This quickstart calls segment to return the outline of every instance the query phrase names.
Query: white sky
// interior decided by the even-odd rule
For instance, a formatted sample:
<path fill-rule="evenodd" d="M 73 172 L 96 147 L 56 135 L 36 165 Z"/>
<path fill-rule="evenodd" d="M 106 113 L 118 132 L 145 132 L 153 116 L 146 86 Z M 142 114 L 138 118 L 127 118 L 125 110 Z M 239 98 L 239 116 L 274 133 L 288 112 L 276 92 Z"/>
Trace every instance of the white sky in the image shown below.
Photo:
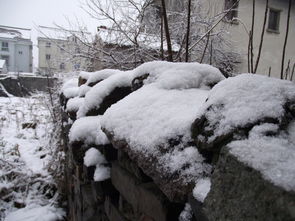
<path fill-rule="evenodd" d="M 37 66 L 38 51 L 36 46 L 37 42 L 36 39 L 38 35 L 36 28 L 38 25 L 49 26 L 53 27 L 54 23 L 58 24 L 62 26 L 68 27 L 67 17 L 75 26 L 75 22 L 78 20 L 80 24 L 86 25 L 90 32 L 95 33 L 96 27 L 100 25 L 100 22 L 93 19 L 85 12 L 83 10 L 81 7 L 83 0 L 0 0 L 0 7 L 1 11 L 0 16 L 0 25 L 13 26 L 28 28 L 32 29 L 31 41 L 32 40 L 34 44 L 33 56 L 34 58 L 34 66 Z"/>

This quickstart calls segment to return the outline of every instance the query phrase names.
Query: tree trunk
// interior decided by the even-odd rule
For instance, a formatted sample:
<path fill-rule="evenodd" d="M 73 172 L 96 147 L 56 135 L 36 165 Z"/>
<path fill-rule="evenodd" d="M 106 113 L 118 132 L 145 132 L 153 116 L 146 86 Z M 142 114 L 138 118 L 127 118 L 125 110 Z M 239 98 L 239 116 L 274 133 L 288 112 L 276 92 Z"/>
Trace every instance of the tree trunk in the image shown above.
<path fill-rule="evenodd" d="M 268 13 L 268 8 L 269 0 L 266 0 L 266 6 L 265 11 L 264 20 L 261 36 L 260 42 L 259 49 L 257 57 L 255 66 L 254 71 L 254 73 L 256 73 L 258 66 L 261 54 L 262 48 L 264 37 L 265 30 L 267 17 Z"/>
<path fill-rule="evenodd" d="M 287 21 L 286 34 L 284 43 L 282 56 L 281 71 L 281 79 L 283 79 L 284 65 L 285 58 L 286 48 L 288 37 L 289 31 L 290 15 L 292 3 L 292 0 L 289 0 L 288 14 Z"/>
<path fill-rule="evenodd" d="M 188 0 L 188 11 L 187 26 L 186 42 L 186 54 L 185 61 L 188 62 L 189 56 L 189 43 L 190 31 L 190 27 L 191 11 L 191 0 Z"/>
<path fill-rule="evenodd" d="M 162 4 L 162 9 L 164 20 L 164 26 L 166 37 L 167 46 L 168 50 L 168 61 L 174 62 L 173 61 L 173 56 L 171 42 L 169 30 L 167 15 L 165 3 L 165 0 L 161 0 Z"/>

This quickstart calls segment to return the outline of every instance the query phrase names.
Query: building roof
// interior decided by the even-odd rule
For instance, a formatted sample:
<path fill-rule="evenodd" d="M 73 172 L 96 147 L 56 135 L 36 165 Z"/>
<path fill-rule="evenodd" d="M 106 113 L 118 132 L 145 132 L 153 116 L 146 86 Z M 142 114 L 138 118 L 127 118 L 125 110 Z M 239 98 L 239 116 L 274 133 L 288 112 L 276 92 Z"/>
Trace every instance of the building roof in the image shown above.
<path fill-rule="evenodd" d="M 14 39 L 14 38 L 31 39 L 31 29 L 26 28 L 16 27 L 0 25 L 0 37 L 5 38 Z"/>

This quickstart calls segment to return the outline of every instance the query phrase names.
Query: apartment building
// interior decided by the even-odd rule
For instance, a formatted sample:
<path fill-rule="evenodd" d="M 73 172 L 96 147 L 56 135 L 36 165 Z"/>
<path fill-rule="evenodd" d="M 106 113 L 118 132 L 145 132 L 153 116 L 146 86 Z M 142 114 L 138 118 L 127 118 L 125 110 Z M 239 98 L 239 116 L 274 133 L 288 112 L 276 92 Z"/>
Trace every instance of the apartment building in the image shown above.
<path fill-rule="evenodd" d="M 33 44 L 29 37 L 23 36 L 23 32 L 29 32 L 32 30 L 28 29 L 20 28 L 16 27 L 0 26 L 0 59 L 5 61 L 7 68 L 9 72 L 33 72 L 33 59 L 32 52 Z"/>
<path fill-rule="evenodd" d="M 60 35 L 47 35 L 43 37 L 38 37 L 38 69 L 41 74 L 48 74 L 50 75 L 59 72 L 67 72 L 83 70 L 87 70 L 89 65 L 90 60 L 88 56 L 89 52 L 89 47 L 86 46 L 74 32 L 67 32 L 54 28 L 46 27 L 42 27 L 48 31 L 56 33 L 61 32 L 64 34 Z"/>

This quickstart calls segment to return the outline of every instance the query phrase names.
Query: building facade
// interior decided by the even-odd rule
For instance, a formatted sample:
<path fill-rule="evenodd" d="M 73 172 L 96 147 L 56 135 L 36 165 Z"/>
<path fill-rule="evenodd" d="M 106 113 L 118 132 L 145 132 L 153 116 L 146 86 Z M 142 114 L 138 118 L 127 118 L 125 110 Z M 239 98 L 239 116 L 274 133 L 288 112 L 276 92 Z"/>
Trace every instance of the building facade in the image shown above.
<path fill-rule="evenodd" d="M 227 35 L 223 40 L 228 42 L 229 47 L 229 51 L 238 56 L 231 56 L 230 60 L 235 58 L 233 72 L 242 73 L 251 72 L 248 67 L 251 62 L 249 56 L 249 41 L 252 24 L 253 0 L 192 0 L 192 18 L 191 27 L 193 34 L 197 32 L 204 33 L 218 21 L 222 19 L 210 34 L 216 34 L 221 30 Z M 270 76 L 280 78 L 281 72 L 283 49 L 286 35 L 289 0 L 270 0 L 267 11 L 266 22 L 261 53 L 258 67 L 256 73 Z M 292 0 L 292 4 L 290 16 L 290 21 L 288 39 L 286 49 L 284 67 L 284 79 L 290 79 L 295 62 L 295 1 Z M 255 12 L 253 34 L 253 66 L 255 66 L 258 55 L 261 39 L 265 13 L 266 5 L 266 0 L 255 0 Z M 168 14 L 168 18 L 174 11 L 177 14 L 186 10 L 188 5 L 188 1 L 178 0 L 165 0 Z M 161 0 L 154 0 L 153 4 L 161 8 Z M 204 25 L 202 30 L 202 24 L 210 22 L 210 18 L 216 18 L 210 25 Z M 202 50 L 197 52 L 194 58 L 198 57 L 198 53 L 202 55 Z M 198 47 L 205 48 L 207 44 L 204 44 Z M 210 43 L 206 50 L 210 52 Z M 192 57 L 191 61 L 199 61 L 200 59 L 193 59 Z M 199 45 L 206 41 L 205 37 Z M 193 19 L 201 21 L 194 23 Z M 192 27 L 196 24 L 200 27 Z M 295 81 L 295 75 L 292 80 Z M 229 9 L 231 10 L 226 14 Z M 194 39 L 194 42 L 198 41 Z"/>
<path fill-rule="evenodd" d="M 11 28 L 2 28 L 0 25 L 0 59 L 5 60 L 7 68 L 9 72 L 33 72 L 33 60 L 32 51 L 33 45 L 32 41 L 28 38 L 24 38 L 20 32 Z"/>
<path fill-rule="evenodd" d="M 90 48 L 86 42 L 92 40 L 88 39 L 91 33 L 85 33 L 74 31 L 63 30 L 56 28 L 41 26 L 40 27 L 42 30 L 41 34 L 45 37 L 38 37 L 38 71 L 42 74 L 47 74 L 51 75 L 58 72 L 67 72 L 84 70 L 88 70 L 90 65 Z"/>

